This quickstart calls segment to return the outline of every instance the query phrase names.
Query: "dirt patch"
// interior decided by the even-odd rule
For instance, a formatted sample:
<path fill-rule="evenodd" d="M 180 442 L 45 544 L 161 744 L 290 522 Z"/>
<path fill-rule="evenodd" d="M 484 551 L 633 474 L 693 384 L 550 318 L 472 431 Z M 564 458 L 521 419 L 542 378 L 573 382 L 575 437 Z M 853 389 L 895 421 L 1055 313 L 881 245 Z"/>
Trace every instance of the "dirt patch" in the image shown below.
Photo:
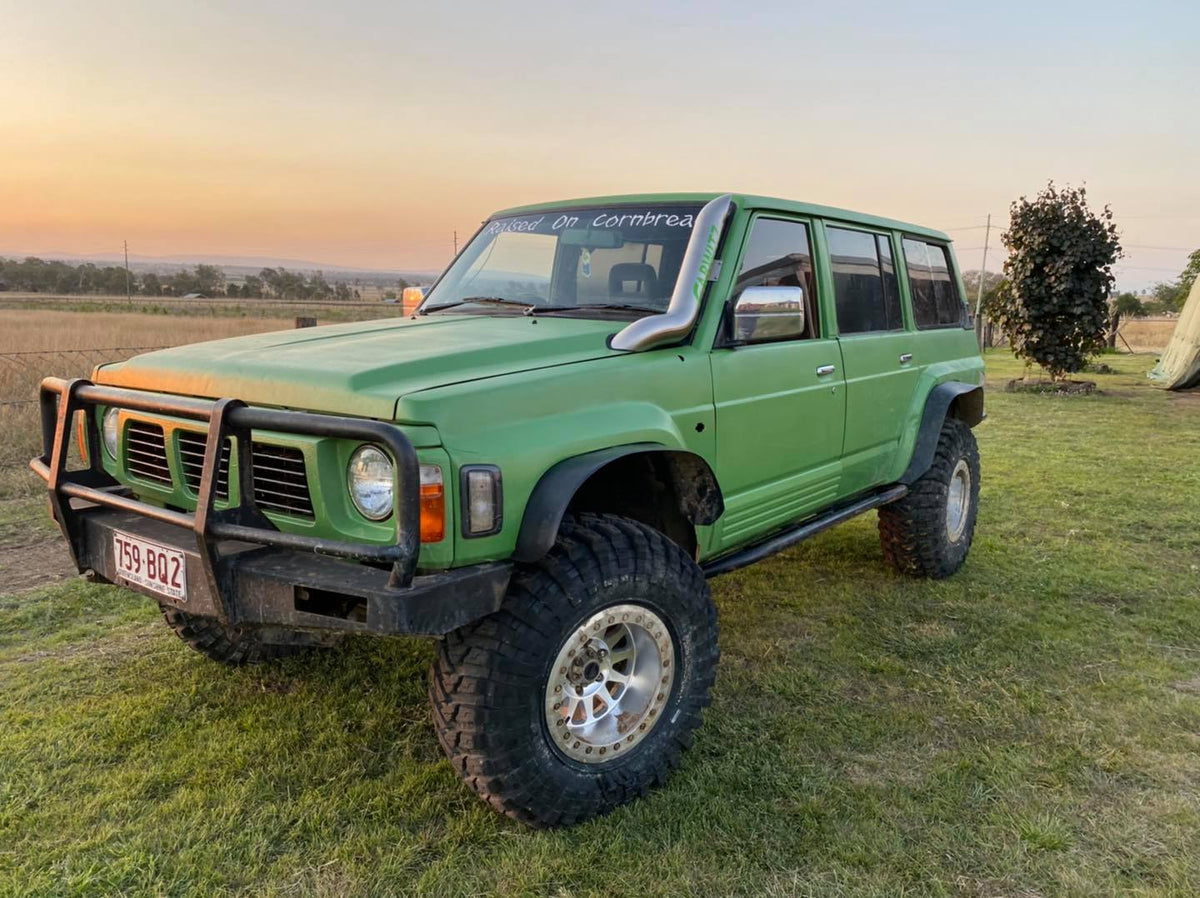
<path fill-rule="evenodd" d="M 1193 694 L 1200 694 L 1200 676 L 1188 680 L 1180 681 L 1174 684 L 1173 687 L 1176 691 Z"/>
<path fill-rule="evenodd" d="M 54 583 L 76 575 L 77 571 L 64 544 L 61 539 L 44 539 L 24 545 L 0 546 L 0 593 L 12 594 L 24 592 Z"/>
<path fill-rule="evenodd" d="M 1065 380 L 1061 381 L 1039 380 L 1027 380 L 1023 377 L 1009 380 L 1005 388 L 1006 392 L 1012 392 L 1043 394 L 1064 396 L 1075 395 L 1089 395 L 1097 392 L 1095 381 Z"/>

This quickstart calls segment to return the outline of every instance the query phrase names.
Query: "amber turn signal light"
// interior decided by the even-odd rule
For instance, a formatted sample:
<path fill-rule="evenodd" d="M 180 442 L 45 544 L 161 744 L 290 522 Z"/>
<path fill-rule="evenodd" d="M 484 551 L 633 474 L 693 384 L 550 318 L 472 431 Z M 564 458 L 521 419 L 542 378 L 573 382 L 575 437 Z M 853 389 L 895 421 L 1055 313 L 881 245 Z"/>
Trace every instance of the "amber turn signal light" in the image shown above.
<path fill-rule="evenodd" d="M 422 465 L 420 469 L 420 542 L 425 543 L 439 542 L 445 538 L 445 501 L 443 477 L 441 468 L 434 465 Z"/>
<path fill-rule="evenodd" d="M 75 414 L 76 442 L 78 451 L 85 466 L 90 466 L 90 459 L 89 459 L 85 425 L 85 412 L 78 410 Z"/>
<path fill-rule="evenodd" d="M 424 298 L 424 292 L 421 288 L 415 287 L 407 287 L 402 292 L 401 298 L 402 314 L 409 315 L 413 314 Z"/>

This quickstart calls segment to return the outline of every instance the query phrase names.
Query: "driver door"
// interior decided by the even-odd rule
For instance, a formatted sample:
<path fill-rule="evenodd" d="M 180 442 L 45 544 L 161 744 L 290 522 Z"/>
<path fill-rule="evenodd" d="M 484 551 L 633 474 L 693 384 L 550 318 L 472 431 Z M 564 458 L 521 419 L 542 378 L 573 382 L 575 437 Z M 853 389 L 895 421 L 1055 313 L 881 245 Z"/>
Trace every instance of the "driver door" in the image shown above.
<path fill-rule="evenodd" d="M 714 348 L 711 357 L 715 406 L 717 475 L 725 497 L 725 512 L 714 535 L 714 548 L 719 551 L 743 544 L 826 505 L 839 497 L 846 398 L 838 340 L 828 336 L 821 312 L 812 249 L 812 230 L 809 221 L 761 214 L 753 220 L 743 248 L 732 300 L 735 304 L 744 289 L 753 286 L 797 286 L 803 289 L 806 314 L 803 328 L 780 325 L 761 329 Z"/>

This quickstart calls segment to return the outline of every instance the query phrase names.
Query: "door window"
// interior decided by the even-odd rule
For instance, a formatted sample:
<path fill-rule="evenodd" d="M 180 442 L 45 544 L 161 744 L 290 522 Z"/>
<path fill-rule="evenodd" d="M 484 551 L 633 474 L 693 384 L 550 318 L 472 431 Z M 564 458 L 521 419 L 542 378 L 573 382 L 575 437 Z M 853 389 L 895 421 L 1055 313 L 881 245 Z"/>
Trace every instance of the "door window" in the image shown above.
<path fill-rule="evenodd" d="M 800 287 L 804 290 L 805 313 L 803 330 L 794 328 L 795 316 L 764 316 L 757 326 L 758 330 L 746 342 L 787 339 L 811 339 L 819 335 L 820 330 L 817 318 L 816 285 L 808 228 L 805 223 L 778 219 L 760 218 L 755 220 L 743 257 L 734 292 L 735 299 L 745 288 L 755 286 L 783 286 Z"/>
<path fill-rule="evenodd" d="M 839 333 L 845 335 L 869 332 L 898 330 L 904 327 L 889 239 L 884 235 L 828 226 L 826 230 L 833 280 Z"/>
<path fill-rule="evenodd" d="M 950 264 L 948 249 L 944 246 L 906 237 L 902 242 L 912 298 L 914 320 L 917 328 L 957 327 L 963 324 L 963 304 Z"/>

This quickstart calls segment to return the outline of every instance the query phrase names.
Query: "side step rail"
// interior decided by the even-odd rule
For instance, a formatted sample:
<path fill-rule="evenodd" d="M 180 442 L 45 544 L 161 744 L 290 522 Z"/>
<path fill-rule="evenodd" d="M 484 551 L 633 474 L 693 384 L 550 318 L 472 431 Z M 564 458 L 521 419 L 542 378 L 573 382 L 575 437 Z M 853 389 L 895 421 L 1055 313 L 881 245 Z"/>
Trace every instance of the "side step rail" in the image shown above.
<path fill-rule="evenodd" d="M 900 484 L 888 487 L 847 504 L 832 509 L 791 528 L 776 534 L 762 541 L 711 560 L 700 567 L 707 579 L 742 568 L 770 556 L 858 515 L 902 498 L 909 491 L 907 486 Z"/>

